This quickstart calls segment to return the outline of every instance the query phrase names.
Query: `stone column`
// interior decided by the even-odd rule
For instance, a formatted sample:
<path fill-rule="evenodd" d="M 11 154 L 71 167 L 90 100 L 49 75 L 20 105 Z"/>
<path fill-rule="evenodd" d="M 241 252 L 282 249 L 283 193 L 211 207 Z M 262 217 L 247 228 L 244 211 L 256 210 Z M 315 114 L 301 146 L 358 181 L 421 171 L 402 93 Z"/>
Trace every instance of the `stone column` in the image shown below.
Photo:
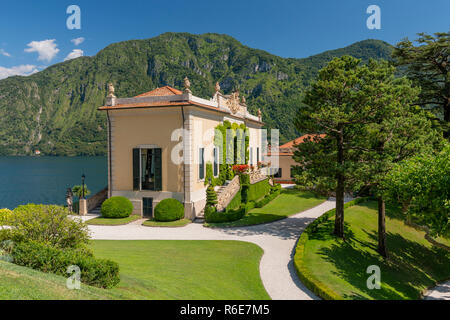
<path fill-rule="evenodd" d="M 87 207 L 87 200 L 85 199 L 80 199 L 79 202 L 79 215 L 85 216 L 88 212 Z"/>

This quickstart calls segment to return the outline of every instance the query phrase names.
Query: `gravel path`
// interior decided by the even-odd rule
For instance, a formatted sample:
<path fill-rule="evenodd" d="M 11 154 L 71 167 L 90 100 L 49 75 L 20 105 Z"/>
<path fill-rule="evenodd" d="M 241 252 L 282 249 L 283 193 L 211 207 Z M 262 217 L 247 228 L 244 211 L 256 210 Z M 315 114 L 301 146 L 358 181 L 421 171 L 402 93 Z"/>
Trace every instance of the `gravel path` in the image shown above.
<path fill-rule="evenodd" d="M 198 223 L 192 223 L 184 227 L 176 228 L 150 228 L 135 224 L 131 224 L 120 226 L 89 226 L 93 239 L 112 240 L 234 240 L 251 242 L 261 247 L 264 251 L 260 264 L 260 275 L 265 288 L 272 299 L 280 300 L 319 299 L 305 287 L 298 279 L 293 264 L 294 249 L 299 235 L 309 223 L 327 211 L 335 207 L 335 201 L 328 200 L 315 207 L 284 219 L 275 222 L 259 225 L 243 227 L 225 228 L 206 228 Z"/>
<path fill-rule="evenodd" d="M 424 299 L 427 300 L 450 300 L 450 279 L 446 282 L 442 283 L 431 289 L 424 295 Z"/>

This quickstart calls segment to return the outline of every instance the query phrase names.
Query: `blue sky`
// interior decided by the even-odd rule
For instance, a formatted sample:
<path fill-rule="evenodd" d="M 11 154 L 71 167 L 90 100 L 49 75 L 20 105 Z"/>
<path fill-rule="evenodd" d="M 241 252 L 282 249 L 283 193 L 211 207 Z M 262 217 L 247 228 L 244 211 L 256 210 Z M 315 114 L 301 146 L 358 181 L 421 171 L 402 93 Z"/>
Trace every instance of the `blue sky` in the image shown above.
<path fill-rule="evenodd" d="M 406 36 L 413 40 L 418 32 L 434 33 L 448 31 L 450 26 L 450 0 L 393 0 L 383 1 L 347 0 L 343 1 L 327 0 L 270 0 L 228 0 L 224 1 L 204 0 L 141 1 L 63 0 L 31 1 L 2 1 L 0 9 L 0 78 L 15 74 L 28 74 L 64 60 L 72 53 L 71 58 L 81 54 L 91 56 L 109 44 L 123 40 L 151 38 L 165 32 L 187 32 L 197 34 L 212 32 L 231 35 L 245 45 L 264 50 L 283 57 L 305 57 L 328 50 L 343 47 L 360 40 L 371 38 L 380 39 L 394 44 Z M 66 26 L 67 15 L 66 10 L 69 5 L 78 5 L 81 10 L 81 30 L 68 30 Z M 381 30 L 369 30 L 366 26 L 367 15 L 366 10 L 369 5 L 378 5 L 381 10 Z M 76 45 L 70 40 L 83 37 L 83 42 Z"/>

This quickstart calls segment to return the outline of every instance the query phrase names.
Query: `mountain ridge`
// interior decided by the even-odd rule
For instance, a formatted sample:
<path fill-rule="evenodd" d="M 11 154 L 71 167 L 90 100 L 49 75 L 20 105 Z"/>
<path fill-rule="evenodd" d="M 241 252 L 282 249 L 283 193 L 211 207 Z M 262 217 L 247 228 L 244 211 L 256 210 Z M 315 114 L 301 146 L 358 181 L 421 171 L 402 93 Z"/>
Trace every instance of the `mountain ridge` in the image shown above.
<path fill-rule="evenodd" d="M 280 128 L 280 141 L 284 142 L 299 136 L 292 123 L 292 115 L 301 102 L 302 93 L 322 67 L 333 57 L 349 54 L 366 61 L 370 58 L 389 59 L 393 47 L 385 42 L 373 39 L 363 40 L 346 47 L 328 51 L 305 58 L 282 58 L 259 49 L 254 49 L 242 44 L 231 36 L 211 33 L 197 35 L 169 32 L 153 38 L 138 40 L 129 40 L 110 44 L 93 56 L 87 56 L 55 64 L 35 74 L 25 77 L 14 76 L 0 81 L 0 155 L 30 155 L 37 149 L 47 155 L 102 155 L 106 153 L 106 124 L 105 115 L 96 109 L 104 103 L 108 82 L 114 82 L 117 97 L 131 97 L 164 85 L 182 89 L 184 76 L 188 76 L 191 81 L 193 94 L 205 98 L 212 97 L 215 82 L 219 81 L 223 91 L 228 93 L 237 88 L 246 96 L 250 112 L 254 113 L 260 108 L 268 128 Z"/>

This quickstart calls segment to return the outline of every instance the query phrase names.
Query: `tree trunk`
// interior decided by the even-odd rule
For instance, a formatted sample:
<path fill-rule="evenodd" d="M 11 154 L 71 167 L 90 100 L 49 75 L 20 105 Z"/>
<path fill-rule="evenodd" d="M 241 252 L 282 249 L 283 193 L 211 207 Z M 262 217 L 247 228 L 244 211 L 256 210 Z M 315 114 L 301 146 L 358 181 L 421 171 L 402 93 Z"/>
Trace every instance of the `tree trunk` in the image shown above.
<path fill-rule="evenodd" d="M 378 199 L 378 250 L 379 254 L 386 258 L 387 256 L 386 238 L 385 217 L 385 202 L 382 196 L 381 195 Z"/>
<path fill-rule="evenodd" d="M 342 176 L 343 175 L 338 175 L 338 182 L 336 192 L 336 208 L 335 221 L 334 234 L 340 238 L 344 238 L 344 180 Z"/>
<path fill-rule="evenodd" d="M 337 181 L 336 194 L 336 207 L 335 222 L 334 233 L 337 237 L 344 238 L 344 193 L 345 189 L 344 182 L 344 176 L 342 172 L 344 162 L 343 149 L 343 129 L 341 126 L 337 143 L 338 152 L 337 155 L 338 168 L 338 172 L 336 176 Z"/>
<path fill-rule="evenodd" d="M 445 105 L 444 106 L 444 122 L 446 126 L 448 126 L 450 125 L 450 97 L 448 97 Z M 450 130 L 446 127 L 443 133 L 445 138 L 449 139 L 450 137 Z"/>

